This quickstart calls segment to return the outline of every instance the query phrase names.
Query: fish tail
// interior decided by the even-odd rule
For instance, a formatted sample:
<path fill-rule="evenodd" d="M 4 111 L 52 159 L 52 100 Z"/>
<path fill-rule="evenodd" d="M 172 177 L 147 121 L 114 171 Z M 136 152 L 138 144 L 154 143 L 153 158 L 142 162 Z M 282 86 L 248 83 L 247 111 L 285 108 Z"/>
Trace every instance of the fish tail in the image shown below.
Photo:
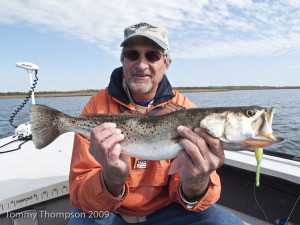
<path fill-rule="evenodd" d="M 34 144 L 37 149 L 41 149 L 45 147 L 51 143 L 59 136 L 64 133 L 69 131 L 63 129 L 59 124 L 62 119 L 68 117 L 67 115 L 59 111 L 44 105 L 43 105 L 36 104 L 31 106 L 30 111 L 30 120 L 33 142 Z"/>

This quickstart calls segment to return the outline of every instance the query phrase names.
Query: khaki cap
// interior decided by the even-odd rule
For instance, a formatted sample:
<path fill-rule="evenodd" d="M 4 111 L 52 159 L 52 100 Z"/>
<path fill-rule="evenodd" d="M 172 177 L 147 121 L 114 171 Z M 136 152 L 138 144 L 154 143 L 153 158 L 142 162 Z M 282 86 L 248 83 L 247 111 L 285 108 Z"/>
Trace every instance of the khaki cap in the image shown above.
<path fill-rule="evenodd" d="M 145 37 L 150 39 L 156 43 L 161 47 L 164 49 L 169 49 L 167 33 L 165 27 L 160 25 L 147 23 L 146 22 L 142 22 L 137 24 L 136 24 L 126 27 L 124 31 L 124 40 L 121 44 L 120 46 L 123 47 L 126 43 L 129 40 L 134 37 L 141 36 Z"/>

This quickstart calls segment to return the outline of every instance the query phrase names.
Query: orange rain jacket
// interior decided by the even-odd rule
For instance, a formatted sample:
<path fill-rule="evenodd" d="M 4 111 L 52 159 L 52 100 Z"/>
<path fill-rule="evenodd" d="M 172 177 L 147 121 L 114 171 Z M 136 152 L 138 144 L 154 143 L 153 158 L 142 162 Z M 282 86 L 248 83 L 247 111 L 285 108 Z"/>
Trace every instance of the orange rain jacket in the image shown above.
<path fill-rule="evenodd" d="M 186 207 L 179 194 L 179 187 L 180 181 L 179 172 L 169 176 L 168 173 L 170 166 L 172 160 L 146 161 L 146 169 L 143 161 L 143 166 L 139 166 L 139 159 L 126 156 L 131 168 L 125 186 L 126 190 L 124 196 L 120 199 L 113 197 L 106 189 L 103 182 L 101 174 L 101 166 L 90 154 L 88 150 L 90 142 L 82 135 L 76 134 L 75 136 L 71 166 L 69 181 L 71 204 L 89 214 L 96 211 L 117 211 L 124 214 L 135 216 L 140 216 L 145 215 L 167 206 L 174 202 L 179 203 L 188 210 L 198 212 L 204 210 L 213 204 L 219 199 L 221 188 L 219 176 L 214 171 L 210 176 L 210 184 L 207 192 L 195 207 L 191 209 Z M 135 110 L 124 91 L 122 87 L 122 68 L 117 68 L 112 74 L 109 87 L 95 94 L 86 105 L 82 114 L 91 113 L 120 113 L 120 105 L 121 105 L 131 110 Z M 175 103 L 187 108 L 196 107 L 186 97 L 173 90 L 165 75 L 160 84 L 152 106 L 147 112 L 154 111 L 168 102 Z"/>

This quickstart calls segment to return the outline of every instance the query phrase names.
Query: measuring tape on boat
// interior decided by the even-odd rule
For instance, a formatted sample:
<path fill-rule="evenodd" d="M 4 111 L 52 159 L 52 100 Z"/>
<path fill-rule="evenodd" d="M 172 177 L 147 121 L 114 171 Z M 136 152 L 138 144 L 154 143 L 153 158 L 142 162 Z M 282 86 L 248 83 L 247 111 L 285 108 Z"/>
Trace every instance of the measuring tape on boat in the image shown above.
<path fill-rule="evenodd" d="M 29 192 L 10 198 L 3 200 L 0 201 L 0 215 L 6 213 L 19 209 L 32 205 L 49 200 L 63 196 L 69 194 L 69 186 L 68 181 L 64 181 L 59 183 L 42 188 Z"/>

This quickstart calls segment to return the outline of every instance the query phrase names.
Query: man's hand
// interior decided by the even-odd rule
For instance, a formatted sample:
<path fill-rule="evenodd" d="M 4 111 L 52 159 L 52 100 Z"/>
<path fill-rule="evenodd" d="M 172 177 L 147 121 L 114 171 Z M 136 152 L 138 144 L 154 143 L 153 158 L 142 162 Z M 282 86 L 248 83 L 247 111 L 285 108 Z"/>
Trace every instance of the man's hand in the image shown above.
<path fill-rule="evenodd" d="M 121 130 L 116 128 L 116 124 L 112 123 L 104 123 L 99 126 L 95 128 L 91 131 L 91 137 L 90 139 L 91 143 L 89 149 L 90 154 L 101 164 L 103 168 L 102 173 L 103 179 L 106 187 L 109 192 L 114 196 L 118 196 L 121 192 L 124 184 L 125 184 L 130 168 L 125 155 L 121 154 L 121 147 L 119 144 L 124 138 L 124 134 L 121 134 Z"/>
<path fill-rule="evenodd" d="M 219 139 L 213 137 L 207 133 L 197 128 L 193 131 L 188 128 L 180 125 L 177 129 L 178 134 L 183 138 L 179 140 L 179 144 L 185 149 L 179 152 L 179 158 L 181 163 L 181 167 L 180 176 L 182 183 L 182 190 L 185 198 L 190 201 L 195 200 L 204 193 L 207 188 L 209 184 L 209 178 L 210 174 L 218 168 L 224 163 L 225 159 L 222 143 Z"/>

